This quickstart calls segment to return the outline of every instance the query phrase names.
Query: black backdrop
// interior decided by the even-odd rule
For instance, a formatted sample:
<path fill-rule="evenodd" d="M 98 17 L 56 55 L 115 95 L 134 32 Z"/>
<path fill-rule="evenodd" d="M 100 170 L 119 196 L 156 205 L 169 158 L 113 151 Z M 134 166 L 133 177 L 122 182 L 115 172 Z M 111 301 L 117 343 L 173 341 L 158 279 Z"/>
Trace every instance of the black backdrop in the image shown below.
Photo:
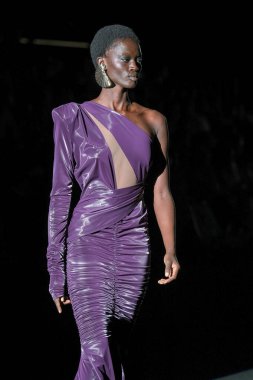
<path fill-rule="evenodd" d="M 186 379 L 200 380 L 211 379 L 252 367 L 251 332 L 252 314 L 250 310 L 252 295 L 250 289 L 252 274 L 252 176 L 251 131 L 253 126 L 252 83 L 249 36 L 251 31 L 245 15 L 230 14 L 208 18 L 205 12 L 195 18 L 179 15 L 175 22 L 172 12 L 167 15 L 157 12 L 151 18 L 98 16 L 91 27 L 82 22 L 83 15 L 71 13 L 64 18 L 48 15 L 40 21 L 35 17 L 21 17 L 6 24 L 1 33 L 2 66 L 1 73 L 1 130 L 0 137 L 2 160 L 3 217 L 1 223 L 1 254 L 3 307 L 1 312 L 2 318 L 4 361 L 9 378 L 16 379 L 18 373 L 27 379 L 62 380 L 73 378 L 79 360 L 79 343 L 70 307 L 62 316 L 58 316 L 48 293 L 48 278 L 46 270 L 47 219 L 53 154 L 51 111 L 53 107 L 69 101 L 82 102 L 98 94 L 88 50 L 20 44 L 20 37 L 85 41 L 89 42 L 98 27 L 112 23 L 122 23 L 133 27 L 141 39 L 144 59 L 143 79 L 132 96 L 142 104 L 159 110 L 167 116 L 170 130 L 170 151 L 171 187 L 176 206 L 177 230 L 177 251 L 182 269 L 177 281 L 167 287 L 159 287 L 156 282 L 163 272 L 162 256 L 163 248 L 158 228 L 151 212 L 152 234 L 152 273 L 150 286 L 136 327 L 131 350 L 131 361 L 137 379 L 149 380 Z M 159 26 L 153 27 L 156 20 Z"/>

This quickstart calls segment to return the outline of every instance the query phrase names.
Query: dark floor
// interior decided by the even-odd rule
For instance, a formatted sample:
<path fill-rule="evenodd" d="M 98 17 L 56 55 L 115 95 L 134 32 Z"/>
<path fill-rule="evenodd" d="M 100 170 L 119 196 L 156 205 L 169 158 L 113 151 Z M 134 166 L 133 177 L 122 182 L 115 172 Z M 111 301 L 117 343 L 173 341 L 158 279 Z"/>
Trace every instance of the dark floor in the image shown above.
<path fill-rule="evenodd" d="M 236 373 L 226 376 L 225 376 L 221 378 L 217 378 L 213 380 L 252 380 L 253 378 L 253 369 L 249 370 L 248 370 Z"/>

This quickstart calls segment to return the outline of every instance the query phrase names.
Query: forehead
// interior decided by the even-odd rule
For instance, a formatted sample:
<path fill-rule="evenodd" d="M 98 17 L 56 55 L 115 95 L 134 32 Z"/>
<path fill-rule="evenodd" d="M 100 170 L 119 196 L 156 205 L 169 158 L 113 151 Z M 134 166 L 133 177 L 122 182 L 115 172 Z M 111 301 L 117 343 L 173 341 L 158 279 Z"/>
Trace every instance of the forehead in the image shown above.
<path fill-rule="evenodd" d="M 140 46 L 137 42 L 130 38 L 125 38 L 127 39 L 121 39 L 114 41 L 107 51 L 108 54 L 122 54 L 137 55 L 141 55 L 141 51 Z"/>

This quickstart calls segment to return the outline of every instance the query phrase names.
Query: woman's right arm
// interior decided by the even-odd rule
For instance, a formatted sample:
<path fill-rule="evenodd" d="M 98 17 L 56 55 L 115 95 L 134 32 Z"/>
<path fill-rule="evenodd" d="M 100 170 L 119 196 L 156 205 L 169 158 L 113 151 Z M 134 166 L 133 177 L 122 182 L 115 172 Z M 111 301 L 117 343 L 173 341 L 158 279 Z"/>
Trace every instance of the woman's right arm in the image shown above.
<path fill-rule="evenodd" d="M 52 115 L 54 123 L 54 154 L 53 169 L 52 188 L 50 194 L 50 199 L 48 217 L 48 235 L 47 258 L 47 267 L 50 277 L 49 291 L 56 304 L 58 311 L 61 312 L 60 303 L 63 299 L 65 286 L 65 267 L 66 245 L 66 237 L 68 220 L 72 194 L 74 166 L 71 137 L 72 131 L 65 118 L 59 114 L 56 110 L 53 110 Z"/>

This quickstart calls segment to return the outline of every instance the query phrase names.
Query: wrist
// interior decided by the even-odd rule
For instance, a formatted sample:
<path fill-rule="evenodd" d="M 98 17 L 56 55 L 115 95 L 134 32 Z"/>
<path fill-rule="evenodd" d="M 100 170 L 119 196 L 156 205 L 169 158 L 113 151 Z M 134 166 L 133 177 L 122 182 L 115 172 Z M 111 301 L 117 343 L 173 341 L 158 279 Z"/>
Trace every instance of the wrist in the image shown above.
<path fill-rule="evenodd" d="M 176 253 L 174 248 L 169 248 L 171 249 L 166 249 L 165 255 L 170 256 L 176 256 Z"/>

